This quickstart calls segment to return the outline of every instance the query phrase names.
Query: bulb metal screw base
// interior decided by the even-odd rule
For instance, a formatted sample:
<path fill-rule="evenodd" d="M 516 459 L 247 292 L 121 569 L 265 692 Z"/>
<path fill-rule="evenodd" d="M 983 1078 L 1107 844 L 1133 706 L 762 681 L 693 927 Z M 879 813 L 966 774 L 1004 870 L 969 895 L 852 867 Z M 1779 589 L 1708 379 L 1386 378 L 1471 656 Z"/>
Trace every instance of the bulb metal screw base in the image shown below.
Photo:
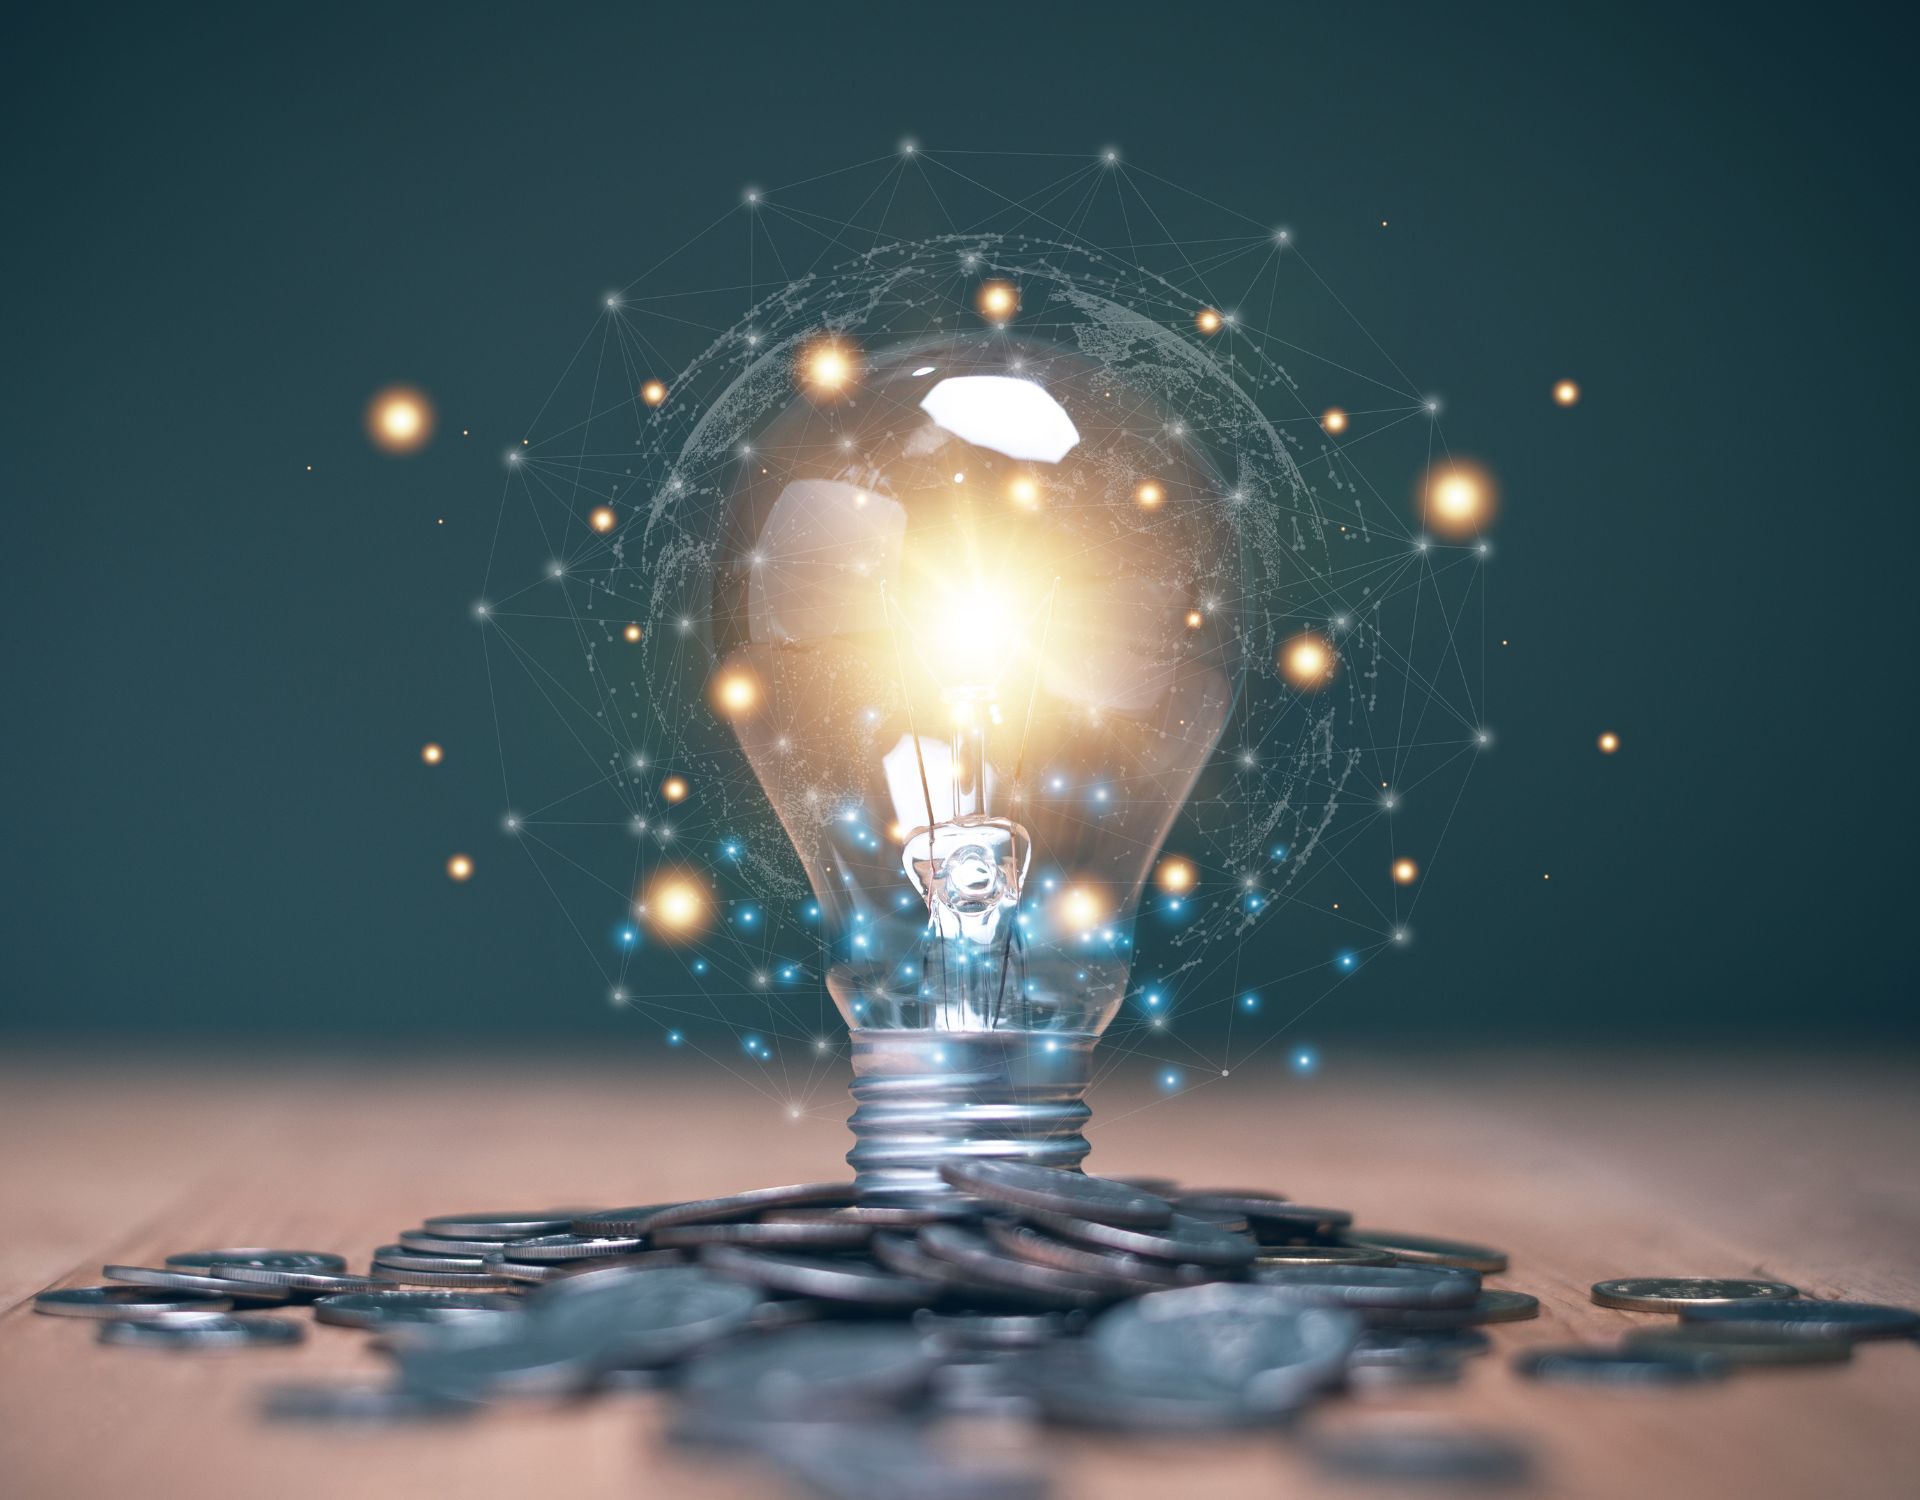
<path fill-rule="evenodd" d="M 846 1158 L 855 1171 L 858 1195 L 869 1202 L 923 1205 L 968 1202 L 970 1198 L 941 1179 L 940 1165 L 954 1159 L 1002 1158 L 1076 1170 L 1091 1147 L 1081 1131 L 1091 1112 L 1083 1097 L 1089 1083 L 1095 1035 L 1015 1030 L 976 1031 L 856 1029 L 852 1032 L 855 1110 L 848 1123 L 857 1142 Z"/>

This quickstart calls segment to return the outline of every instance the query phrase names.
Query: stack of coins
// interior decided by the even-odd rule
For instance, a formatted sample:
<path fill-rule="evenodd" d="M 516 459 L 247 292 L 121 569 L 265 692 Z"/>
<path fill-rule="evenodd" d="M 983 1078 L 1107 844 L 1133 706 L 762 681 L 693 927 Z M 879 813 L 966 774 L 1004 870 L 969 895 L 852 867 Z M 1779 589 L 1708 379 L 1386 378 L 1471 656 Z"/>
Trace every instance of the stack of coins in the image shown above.
<path fill-rule="evenodd" d="M 436 1215 L 377 1249 L 364 1276 L 334 1253 L 249 1247 L 181 1252 L 159 1267 L 106 1266 L 109 1285 L 43 1291 L 37 1310 L 98 1320 L 102 1341 L 190 1351 L 298 1342 L 305 1325 L 271 1312 L 309 1304 L 317 1322 L 368 1332 L 394 1368 L 382 1384 L 282 1386 L 263 1405 L 275 1420 L 361 1422 L 464 1419 L 500 1403 L 661 1388 L 676 1405 L 671 1430 L 683 1442 L 757 1454 L 810 1492 L 842 1495 L 943 1493 L 1015 1497 L 1042 1494 L 1043 1476 L 1031 1465 L 932 1453 L 928 1427 L 941 1416 L 985 1416 L 1137 1434 L 1279 1428 L 1314 1401 L 1456 1381 L 1490 1343 L 1480 1326 L 1537 1316 L 1537 1298 L 1484 1282 L 1508 1267 L 1499 1249 L 1424 1235 L 1354 1227 L 1350 1214 L 1254 1189 L 1185 1189 L 1161 1179 L 1113 1179 L 990 1159 L 946 1168 L 956 1201 L 926 1208 L 861 1203 L 848 1183 L 784 1186 L 683 1203 Z M 1593 1300 L 1628 1314 L 1679 1315 L 1611 1345 L 1529 1349 L 1513 1363 L 1530 1379 L 1652 1386 L 1720 1379 L 1749 1366 L 1846 1360 L 1856 1340 L 1920 1333 L 1920 1315 L 1904 1309 L 1809 1299 L 1774 1281 L 1644 1278 L 1597 1283 Z M 1530 1474 L 1527 1446 L 1498 1434 L 1405 1424 L 1305 1446 L 1330 1475 L 1509 1482 Z"/>

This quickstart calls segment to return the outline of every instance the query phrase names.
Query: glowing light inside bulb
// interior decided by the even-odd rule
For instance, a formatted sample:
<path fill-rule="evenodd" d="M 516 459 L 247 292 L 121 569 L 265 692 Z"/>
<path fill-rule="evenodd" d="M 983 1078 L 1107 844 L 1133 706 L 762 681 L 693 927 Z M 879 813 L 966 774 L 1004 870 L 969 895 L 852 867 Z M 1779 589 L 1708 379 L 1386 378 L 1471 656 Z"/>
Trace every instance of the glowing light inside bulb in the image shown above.
<path fill-rule="evenodd" d="M 1008 489 L 1009 496 L 1016 504 L 1026 509 L 1038 509 L 1042 498 L 1041 488 L 1037 480 L 1028 475 L 1018 475 L 1010 483 Z"/>
<path fill-rule="evenodd" d="M 1397 885 L 1411 885 L 1417 880 L 1419 871 L 1415 861 L 1409 858 L 1401 858 L 1394 861 L 1391 867 L 1392 878 Z"/>
<path fill-rule="evenodd" d="M 975 305 L 982 316 L 996 323 L 1004 322 L 1013 317 L 1019 308 L 1019 296 L 1017 288 L 1010 282 L 1003 280 L 990 280 L 981 284 L 976 294 Z"/>
<path fill-rule="evenodd" d="M 394 386 L 377 393 L 368 407 L 367 424 L 369 435 L 377 446 L 390 453 L 403 454 L 416 452 L 431 438 L 433 426 L 433 410 L 427 396 L 411 387 Z"/>
<path fill-rule="evenodd" d="M 1198 329 L 1202 334 L 1211 335 L 1219 331 L 1223 323 L 1222 315 L 1215 309 L 1208 307 L 1200 310 L 1196 315 L 1195 322 Z"/>
<path fill-rule="evenodd" d="M 688 796 L 690 788 L 686 779 L 678 775 L 672 775 L 664 780 L 660 789 L 662 799 L 671 804 L 676 804 L 682 801 Z"/>
<path fill-rule="evenodd" d="M 1343 433 L 1349 425 L 1349 416 L 1346 411 L 1336 406 L 1331 406 L 1322 413 L 1321 422 L 1324 430 L 1330 434 L 1337 435 Z"/>
<path fill-rule="evenodd" d="M 749 713 L 759 702 L 759 688 L 753 677 L 742 671 L 730 670 L 719 675 L 714 681 L 712 695 L 715 706 L 730 717 Z"/>
<path fill-rule="evenodd" d="M 636 623 L 629 623 L 622 632 L 624 639 L 631 644 L 637 644 L 642 641 L 644 634 L 642 627 Z"/>
<path fill-rule="evenodd" d="M 846 395 L 857 383 L 860 371 L 859 356 L 854 344 L 842 338 L 829 336 L 815 340 L 804 347 L 797 362 L 796 373 L 802 389 L 815 400 L 832 400 Z"/>
<path fill-rule="evenodd" d="M 1055 904 L 1057 919 L 1067 931 L 1084 936 L 1091 932 L 1110 917 L 1109 903 L 1101 892 L 1091 884 L 1077 883 L 1063 888 Z"/>
<path fill-rule="evenodd" d="M 474 871 L 474 864 L 471 858 L 464 854 L 455 854 L 447 860 L 446 871 L 449 878 L 456 882 L 464 882 L 470 879 Z"/>
<path fill-rule="evenodd" d="M 422 746 L 420 753 L 422 761 L 428 765 L 439 765 L 445 756 L 442 746 L 434 742 L 429 742 Z"/>
<path fill-rule="evenodd" d="M 1165 490 L 1161 484 L 1153 480 L 1147 480 L 1141 482 L 1136 488 L 1134 497 L 1136 502 L 1141 508 L 1149 510 L 1157 509 L 1165 501 Z"/>
<path fill-rule="evenodd" d="M 604 534 L 612 530 L 616 523 L 617 517 L 611 506 L 599 506 L 590 513 L 589 522 L 595 532 Z"/>
<path fill-rule="evenodd" d="M 1441 534 L 1454 537 L 1470 536 L 1480 530 L 1491 519 L 1495 503 L 1494 487 L 1490 476 L 1476 466 L 1464 461 L 1437 466 L 1428 476 L 1425 499 L 1425 519 L 1428 526 Z"/>
<path fill-rule="evenodd" d="M 1283 674 L 1296 688 L 1309 692 L 1324 687 L 1333 677 L 1337 667 L 1337 656 L 1331 644 L 1322 636 L 1309 632 L 1295 637 L 1280 649 L 1279 663 Z"/>
<path fill-rule="evenodd" d="M 658 407 L 664 403 L 668 394 L 668 388 L 665 383 L 657 379 L 649 379 L 640 388 L 639 395 L 643 403 L 650 407 Z"/>
<path fill-rule="evenodd" d="M 1563 379 L 1553 386 L 1553 397 L 1556 403 L 1563 407 L 1570 407 L 1578 403 L 1582 394 L 1577 383 L 1569 379 Z"/>
<path fill-rule="evenodd" d="M 1597 743 L 1600 752 L 1610 755 L 1616 753 L 1620 747 L 1620 738 L 1616 733 L 1610 731 L 1602 733 L 1598 738 Z"/>
<path fill-rule="evenodd" d="M 1156 871 L 1156 880 L 1161 888 L 1171 894 L 1182 895 L 1193 890 L 1197 877 L 1194 865 L 1183 859 L 1171 856 L 1162 860 Z"/>

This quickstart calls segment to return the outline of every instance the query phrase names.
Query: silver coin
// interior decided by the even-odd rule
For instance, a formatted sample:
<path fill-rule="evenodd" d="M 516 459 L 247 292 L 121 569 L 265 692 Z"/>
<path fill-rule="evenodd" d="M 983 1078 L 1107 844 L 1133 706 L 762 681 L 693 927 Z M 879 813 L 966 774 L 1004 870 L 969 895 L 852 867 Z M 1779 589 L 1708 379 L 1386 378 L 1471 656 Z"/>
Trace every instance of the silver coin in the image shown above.
<path fill-rule="evenodd" d="M 1063 1239 L 1093 1247 L 1129 1253 L 1157 1261 L 1205 1265 L 1234 1269 L 1251 1265 L 1258 1250 L 1253 1240 L 1182 1213 L 1173 1214 L 1166 1225 L 1151 1229 L 1123 1227 L 1040 1210 L 1023 1210 L 1021 1217 L 1030 1224 Z"/>
<path fill-rule="evenodd" d="M 1349 1246 L 1318 1245 L 1270 1246 L 1263 1245 L 1256 1255 L 1255 1266 L 1272 1265 L 1384 1266 L 1395 1264 L 1394 1257 L 1388 1252 Z"/>
<path fill-rule="evenodd" d="M 1095 1360 L 1081 1342 L 1068 1341 L 1043 1349 L 1031 1357 L 1029 1385 L 1045 1416 L 1052 1422 L 1128 1433 L 1204 1433 L 1269 1426 L 1291 1415 L 1291 1407 L 1258 1403 L 1235 1392 L 1193 1387 L 1174 1377 L 1140 1370 L 1123 1379 Z"/>
<path fill-rule="evenodd" d="M 788 1221 L 771 1217 L 759 1220 L 721 1223 L 696 1223 L 666 1226 L 649 1231 L 649 1242 L 661 1248 L 693 1248 L 722 1245 L 824 1250 L 862 1248 L 876 1231 L 873 1225 L 852 1221 Z"/>
<path fill-rule="evenodd" d="M 1626 1338 L 1627 1347 L 1662 1352 L 1699 1352 L 1717 1355 L 1736 1367 L 1845 1362 L 1852 1357 L 1853 1343 L 1847 1339 L 1817 1337 L 1754 1327 L 1722 1326 L 1711 1323 L 1683 1323 L 1676 1325 L 1636 1331 Z"/>
<path fill-rule="evenodd" d="M 1191 1214 L 1220 1213 L 1240 1216 L 1249 1219 L 1272 1215 L 1286 1216 L 1293 1207 L 1286 1195 L 1263 1190 L 1206 1188 L 1177 1191 L 1173 1196 L 1176 1208 Z"/>
<path fill-rule="evenodd" d="M 284 1318 L 203 1315 L 195 1313 L 142 1320 L 116 1320 L 101 1323 L 98 1341 L 110 1344 L 182 1350 L 209 1350 L 291 1345 L 305 1339 L 304 1325 Z"/>
<path fill-rule="evenodd" d="M 798 1208 L 783 1210 L 765 1216 L 767 1220 L 789 1223 L 820 1223 L 861 1224 L 876 1229 L 914 1229 L 936 1223 L 962 1220 L 972 1217 L 971 1211 L 963 1205 L 912 1206 L 856 1203 L 850 1206 L 823 1208 Z"/>
<path fill-rule="evenodd" d="M 38 1293 L 34 1299 L 34 1311 L 44 1314 L 114 1320 L 143 1319 L 178 1312 L 222 1312 L 233 1308 L 232 1297 L 185 1291 L 168 1293 L 127 1285 L 52 1289 Z"/>
<path fill-rule="evenodd" d="M 223 1263 L 222 1275 L 249 1285 L 281 1287 L 294 1291 L 324 1294 L 379 1290 L 385 1285 L 373 1277 L 341 1273 L 264 1267 L 233 1263 Z"/>
<path fill-rule="evenodd" d="M 217 1296 L 243 1297 L 255 1303 L 274 1304 L 285 1302 L 290 1294 L 286 1289 L 252 1285 L 224 1277 L 177 1270 L 109 1264 L 102 1267 L 102 1274 L 112 1281 L 162 1290 L 205 1293 Z"/>
<path fill-rule="evenodd" d="M 374 1267 L 385 1266 L 392 1269 L 409 1270 L 467 1272 L 477 1273 L 484 1270 L 484 1258 L 480 1255 L 459 1255 L 410 1251 L 405 1246 L 394 1244 L 379 1247 L 373 1253 Z"/>
<path fill-rule="evenodd" d="M 706 1352 L 686 1366 L 681 1386 L 690 1398 L 777 1417 L 817 1415 L 884 1410 L 907 1404 L 924 1392 L 939 1359 L 909 1327 L 870 1325 L 825 1325 L 796 1329 Z"/>
<path fill-rule="evenodd" d="M 637 1236 L 584 1236 L 569 1232 L 528 1238 L 511 1242 L 502 1250 L 493 1252 L 521 1262 L 564 1262 L 608 1258 L 640 1250 L 645 1242 Z"/>
<path fill-rule="evenodd" d="M 516 1314 L 524 1311 L 525 1302 L 515 1295 L 483 1292 L 422 1290 L 414 1291 L 399 1290 L 332 1295 L 320 1298 L 314 1303 L 314 1317 L 322 1323 L 365 1329 L 381 1328 L 397 1323 L 435 1323 L 465 1321 L 500 1313 Z"/>
<path fill-rule="evenodd" d="M 534 1325 L 503 1331 L 490 1327 L 472 1340 L 448 1339 L 444 1342 L 413 1344 L 395 1349 L 400 1379 L 406 1390 L 432 1398 L 471 1401 L 486 1401 L 514 1397 L 561 1397 L 575 1395 L 590 1389 L 598 1375 L 600 1351 L 591 1340 L 555 1336 L 553 1330 Z"/>
<path fill-rule="evenodd" d="M 1636 1311 L 1678 1313 L 1687 1307 L 1747 1300 L 1798 1298 L 1799 1290 L 1782 1282 L 1737 1278 L 1701 1278 L 1651 1277 L 1603 1280 L 1591 1286 L 1591 1301 L 1605 1307 Z"/>
<path fill-rule="evenodd" d="M 1695 1383 L 1725 1378 L 1731 1366 L 1725 1358 L 1712 1354 L 1576 1346 L 1527 1350 L 1514 1357 L 1513 1368 L 1527 1378 L 1545 1381 L 1617 1385 L 1662 1385 Z"/>
<path fill-rule="evenodd" d="M 634 1222 L 632 1229 L 605 1232 L 629 1232 L 652 1237 L 660 1229 L 689 1224 L 715 1224 L 753 1218 L 772 1210 L 791 1208 L 851 1206 L 855 1201 L 852 1183 L 816 1183 L 759 1189 L 724 1197 L 692 1201 L 659 1208 Z"/>
<path fill-rule="evenodd" d="M 442 1288 L 461 1288 L 498 1291 L 509 1288 L 507 1280 L 490 1269 L 475 1271 L 432 1271 L 407 1269 L 376 1260 L 373 1265 L 371 1279 L 378 1286 L 390 1287 L 396 1285 Z"/>
<path fill-rule="evenodd" d="M 227 1274 L 225 1267 L 239 1266 L 290 1271 L 345 1272 L 347 1262 L 343 1256 L 329 1252 L 248 1247 L 183 1252 L 167 1256 L 164 1264 L 170 1268 L 209 1274 Z"/>
<path fill-rule="evenodd" d="M 1131 1285 L 1114 1278 L 1098 1277 L 1037 1264 L 1005 1254 L 977 1231 L 943 1223 L 920 1230 L 915 1243 L 926 1255 L 958 1269 L 966 1281 L 997 1293 L 1015 1295 L 1053 1307 L 1095 1307 L 1131 1294 Z"/>
<path fill-rule="evenodd" d="M 1020 1351 L 1039 1348 L 1077 1330 L 1082 1324 L 1081 1315 L 1053 1313 L 1029 1314 L 938 1313 L 924 1308 L 914 1314 L 913 1326 L 942 1350 L 958 1353 Z"/>
<path fill-rule="evenodd" d="M 541 1296 L 533 1303 L 537 1307 L 544 1307 L 567 1297 L 596 1292 L 604 1288 L 622 1283 L 649 1270 L 688 1265 L 688 1258 L 680 1251 L 642 1251 L 607 1264 L 587 1266 L 557 1265 L 542 1267 Z M 512 1262 L 497 1262 L 501 1269 L 512 1269 Z"/>
<path fill-rule="evenodd" d="M 426 1420 L 443 1420 L 471 1416 L 477 1409 L 471 1402 L 409 1390 L 402 1386 L 297 1384 L 269 1389 L 261 1405 L 262 1414 L 275 1421 L 356 1425 L 383 1425 Z"/>
<path fill-rule="evenodd" d="M 573 1279 L 598 1271 L 628 1270 L 649 1267 L 684 1265 L 689 1261 L 688 1255 L 680 1250 L 656 1249 L 585 1260 L 538 1262 L 526 1262 L 495 1256 L 487 1258 L 486 1267 L 490 1275 L 520 1285 L 543 1285 Z"/>
<path fill-rule="evenodd" d="M 1403 1309 L 1377 1308 L 1365 1310 L 1363 1316 L 1370 1327 L 1436 1331 L 1470 1327 L 1483 1324 L 1524 1320 L 1539 1316 L 1539 1300 L 1532 1295 L 1506 1289 L 1482 1289 L 1476 1298 L 1465 1306 Z"/>
<path fill-rule="evenodd" d="M 853 1261 L 842 1262 L 759 1251 L 726 1245 L 713 1245 L 701 1252 L 701 1263 L 717 1273 L 770 1291 L 875 1309 L 919 1308 L 936 1299 L 944 1289 L 939 1283 L 897 1275 L 889 1271 Z"/>
<path fill-rule="evenodd" d="M 1393 1427 L 1327 1435 L 1317 1438 L 1308 1449 L 1312 1458 L 1325 1472 L 1343 1479 L 1381 1481 L 1434 1481 L 1481 1486 L 1509 1486 L 1529 1482 L 1535 1468 L 1530 1450 L 1512 1439 L 1496 1433 L 1397 1424 Z"/>
<path fill-rule="evenodd" d="M 765 1297 L 758 1289 L 720 1277 L 698 1266 L 673 1266 L 622 1272 L 597 1272 L 539 1288 L 529 1296 L 530 1308 L 546 1329 L 569 1341 L 584 1340 L 597 1350 L 607 1367 L 666 1363 L 746 1327 Z"/>
<path fill-rule="evenodd" d="M 1025 1162 L 986 1158 L 943 1162 L 940 1175 L 947 1183 L 993 1203 L 1007 1205 L 1022 1211 L 1037 1210 L 1115 1225 L 1149 1228 L 1167 1225 L 1174 1211 L 1166 1200 L 1115 1181 Z"/>
<path fill-rule="evenodd" d="M 985 1226 L 988 1237 L 998 1248 L 1022 1260 L 1067 1271 L 1129 1283 L 1140 1293 L 1197 1282 L 1208 1278 L 1198 1267 L 1173 1265 L 1153 1261 L 1125 1252 L 1079 1246 L 1024 1225 L 989 1219 Z"/>
<path fill-rule="evenodd" d="M 588 1237 L 620 1236 L 625 1237 L 637 1236 L 639 1225 L 664 1208 L 676 1206 L 670 1203 L 657 1203 L 598 1211 L 576 1217 L 568 1226 L 571 1232 Z"/>
<path fill-rule="evenodd" d="M 1864 1339 L 1920 1335 L 1920 1312 L 1901 1307 L 1844 1301 L 1792 1300 L 1762 1300 L 1684 1307 L 1680 1315 L 1686 1323 L 1710 1324 L 1717 1328 L 1756 1328 L 1810 1338 Z"/>
<path fill-rule="evenodd" d="M 1175 1179 L 1148 1174 L 1103 1174 L 1107 1180 L 1119 1183 L 1145 1193 L 1171 1201 L 1181 1193 L 1180 1185 Z"/>
<path fill-rule="evenodd" d="M 1508 1258 L 1505 1252 L 1479 1245 L 1432 1236 L 1395 1231 L 1345 1228 L 1339 1232 L 1339 1243 L 1386 1251 L 1402 1263 L 1437 1265 L 1492 1274 L 1508 1269 Z"/>
<path fill-rule="evenodd" d="M 490 1211 L 432 1216 L 424 1220 L 423 1227 L 429 1233 L 455 1239 L 500 1241 L 568 1231 L 575 1219 L 596 1212 L 588 1209 L 551 1209 L 536 1211 Z"/>
<path fill-rule="evenodd" d="M 485 1256 L 500 1253 L 518 1242 L 508 1241 L 452 1238 L 416 1229 L 404 1231 L 396 1235 L 396 1243 L 406 1250 L 425 1254 L 446 1255 Z"/>
<path fill-rule="evenodd" d="M 1475 1273 L 1425 1266 L 1316 1266 L 1256 1265 L 1251 1278 L 1260 1285 L 1287 1289 L 1302 1301 L 1322 1306 L 1342 1306 L 1358 1309 L 1414 1309 L 1459 1308 L 1470 1306 L 1481 1292 L 1480 1277 Z"/>
<path fill-rule="evenodd" d="M 1492 1345 L 1488 1336 L 1474 1328 L 1428 1331 L 1374 1328 L 1364 1332 L 1349 1357 L 1349 1367 L 1394 1365 L 1405 1362 L 1420 1362 L 1436 1357 L 1457 1361 L 1487 1352 Z"/>

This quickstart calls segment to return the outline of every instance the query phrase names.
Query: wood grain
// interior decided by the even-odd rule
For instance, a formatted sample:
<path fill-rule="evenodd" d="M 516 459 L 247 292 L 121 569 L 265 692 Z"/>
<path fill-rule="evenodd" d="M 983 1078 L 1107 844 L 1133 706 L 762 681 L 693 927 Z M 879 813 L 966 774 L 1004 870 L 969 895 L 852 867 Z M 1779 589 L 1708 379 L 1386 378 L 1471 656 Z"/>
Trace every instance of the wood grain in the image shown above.
<path fill-rule="evenodd" d="M 564 1409 L 514 1409 L 456 1428 L 364 1433 L 276 1428 L 254 1414 L 267 1383 L 380 1369 L 358 1334 L 319 1326 L 301 1349 L 187 1357 L 96 1346 L 89 1326 L 30 1313 L 30 1295 L 44 1285 L 95 1281 L 101 1262 L 156 1263 L 166 1253 L 225 1241 L 340 1249 L 356 1259 L 429 1213 L 480 1208 L 651 1201 L 839 1173 L 845 1108 L 829 1085 L 796 1121 L 781 1104 L 719 1078 L 566 1063 L 370 1067 L 237 1061 L 94 1065 L 31 1058 L 0 1070 L 0 1496 L 311 1497 L 741 1496 L 785 1493 L 757 1468 L 683 1453 L 662 1442 L 658 1399 L 637 1394 Z M 1122 1079 L 1097 1090 L 1094 1170 L 1167 1173 L 1195 1185 L 1262 1185 L 1354 1209 L 1363 1223 L 1480 1239 L 1509 1249 L 1514 1267 L 1499 1283 L 1539 1294 L 1543 1318 L 1492 1330 L 1499 1349 L 1456 1388 L 1325 1404 L 1310 1420 L 1323 1431 L 1417 1415 L 1532 1436 L 1542 1465 L 1536 1493 L 1558 1497 L 1912 1496 L 1920 1469 L 1920 1345 L 1867 1345 L 1848 1368 L 1756 1372 L 1717 1388 L 1652 1394 L 1539 1387 L 1512 1377 L 1504 1354 L 1530 1344 L 1610 1337 L 1655 1319 L 1593 1307 L 1586 1287 L 1615 1274 L 1757 1274 L 1790 1280 L 1810 1293 L 1920 1304 L 1920 1071 L 1911 1060 L 1591 1059 L 1444 1056 L 1339 1066 L 1313 1081 L 1250 1071 L 1164 1104 Z M 968 1429 L 962 1439 L 1040 1455 L 1061 1497 L 1366 1494 L 1318 1474 L 1287 1438 L 1126 1443 L 1004 1426 Z"/>

